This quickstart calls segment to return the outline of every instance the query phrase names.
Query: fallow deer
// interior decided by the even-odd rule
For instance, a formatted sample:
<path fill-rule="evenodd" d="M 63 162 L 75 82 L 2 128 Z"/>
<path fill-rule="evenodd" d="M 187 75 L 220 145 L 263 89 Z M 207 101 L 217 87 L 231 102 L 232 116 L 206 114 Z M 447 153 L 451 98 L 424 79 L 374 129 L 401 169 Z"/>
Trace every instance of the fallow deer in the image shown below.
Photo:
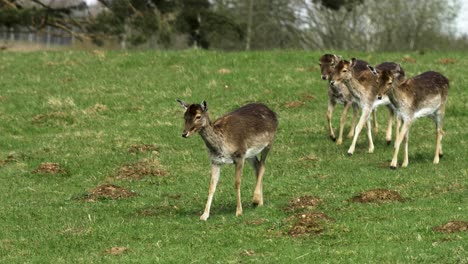
<path fill-rule="evenodd" d="M 319 58 L 319 63 L 321 71 L 321 76 L 322 80 L 326 80 L 329 82 L 328 87 L 328 98 L 329 96 L 327 111 L 327 121 L 329 136 L 332 140 L 337 142 L 337 146 L 341 144 L 343 139 L 343 132 L 348 112 L 351 106 L 353 110 L 353 116 L 351 124 L 351 128 L 347 136 L 347 137 L 352 138 L 354 134 L 354 130 L 355 124 L 359 109 L 357 104 L 352 102 L 352 97 L 347 89 L 344 85 L 331 85 L 330 82 L 334 67 L 336 66 L 341 59 L 341 57 L 334 54 L 325 54 Z M 337 140 L 332 125 L 332 115 L 335 107 L 337 103 L 339 104 L 343 104 L 344 106 L 343 112 L 340 121 L 340 125 L 338 138 Z M 364 71 L 367 63 L 363 61 L 357 61 Z"/>
<path fill-rule="evenodd" d="M 415 119 L 426 116 L 431 117 L 436 125 L 436 130 L 437 134 L 435 156 L 433 161 L 434 165 L 439 163 L 439 158 L 443 156 L 442 146 L 441 142 L 443 135 L 443 120 L 448 93 L 449 85 L 449 80 L 440 73 L 432 71 L 425 72 L 402 82 L 398 81 L 395 75 L 397 75 L 398 69 L 392 71 L 386 70 L 380 72 L 373 70 L 372 72 L 378 77 L 379 89 L 378 97 L 381 98 L 386 95 L 395 107 L 397 114 L 402 120 L 403 124 L 395 143 L 395 151 L 390 166 L 391 169 L 396 169 L 398 161 L 398 154 L 401 142 L 405 139 L 405 144 L 404 157 L 402 167 L 408 167 L 408 141 L 410 128 Z"/>
<path fill-rule="evenodd" d="M 373 154 L 374 148 L 370 123 L 370 114 L 375 108 L 381 105 L 388 105 L 391 103 L 386 95 L 382 100 L 377 100 L 378 87 L 377 82 L 377 78 L 369 69 L 365 70 L 358 69 L 354 70 L 358 62 L 359 61 L 354 58 L 350 61 L 341 60 L 335 67 L 330 84 L 335 85 L 344 84 L 348 89 L 353 98 L 354 101 L 358 103 L 362 110 L 361 116 L 357 125 L 356 125 L 352 143 L 347 153 L 351 156 L 354 152 L 358 137 L 365 123 L 367 123 L 367 133 L 369 144 L 368 152 Z M 389 134 L 389 130 L 387 127 L 387 142 L 391 141 L 391 131 Z M 404 77 L 404 71 L 400 68 L 400 74 Z M 396 68 L 397 63 L 392 65 Z M 391 130 L 391 119 L 389 129 Z M 381 67 L 386 67 L 390 65 L 385 65 Z"/>
<path fill-rule="evenodd" d="M 245 105 L 232 112 L 226 114 L 212 122 L 210 120 L 207 105 L 205 101 L 200 104 L 188 104 L 180 100 L 177 100 L 186 111 L 184 115 L 185 123 L 185 127 L 182 135 L 185 139 L 198 132 L 202 138 L 206 145 L 211 163 L 211 178 L 208 197 L 204 213 L 201 215 L 200 220 L 206 221 L 209 217 L 212 200 L 220 175 L 220 167 L 224 164 L 235 164 L 235 187 L 237 195 L 237 203 L 236 216 L 242 215 L 242 211 L 240 187 L 244 161 L 248 160 L 253 167 L 257 178 L 253 199 L 253 203 L 258 206 L 263 206 L 263 192 L 262 181 L 265 170 L 265 164 L 267 156 L 271 148 L 277 130 L 278 122 L 276 114 L 266 106 L 260 103 L 253 103 Z M 260 154 L 260 159 L 256 156 Z"/>
<path fill-rule="evenodd" d="M 353 108 L 353 117 L 351 123 L 351 129 L 350 129 L 347 137 L 351 139 L 354 135 L 354 130 L 356 125 L 356 121 L 359 110 L 359 105 L 353 101 L 353 98 L 346 87 L 342 84 L 331 85 L 330 83 L 332 74 L 335 67 L 341 59 L 340 56 L 333 54 L 325 54 L 319 59 L 320 63 L 320 71 L 322 80 L 329 80 L 328 91 L 328 99 L 327 118 L 328 132 L 331 138 L 334 142 L 336 139 L 336 144 L 340 146 L 343 141 L 343 133 L 344 127 L 350 106 Z M 337 140 L 332 125 L 332 115 L 337 103 L 342 104 L 344 106 L 340 121 L 340 129 L 339 131 L 338 138 Z M 357 60 L 354 70 L 355 75 L 360 73 L 358 72 L 367 70 L 368 63 L 362 60 Z M 372 111 L 373 117 L 373 123 L 374 131 L 378 132 L 378 127 L 376 111 Z M 387 131 L 387 142 L 391 137 L 391 118 Z"/>

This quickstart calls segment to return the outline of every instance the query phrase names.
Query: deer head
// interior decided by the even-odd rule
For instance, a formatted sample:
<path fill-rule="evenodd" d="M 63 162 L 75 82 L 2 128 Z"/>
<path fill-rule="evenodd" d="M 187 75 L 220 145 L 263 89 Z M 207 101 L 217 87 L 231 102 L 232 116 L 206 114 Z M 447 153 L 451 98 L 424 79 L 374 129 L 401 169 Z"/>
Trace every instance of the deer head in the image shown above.
<path fill-rule="evenodd" d="M 339 63 L 337 62 L 341 61 L 341 56 L 339 56 L 332 54 L 325 54 L 320 58 L 319 63 L 321 71 L 321 76 L 322 80 L 327 80 L 331 78 L 331 74 L 333 73 L 334 67 Z"/>
<path fill-rule="evenodd" d="M 331 84 L 334 85 L 337 83 L 340 83 L 346 80 L 351 80 L 353 76 L 352 73 L 353 69 L 356 64 L 357 60 L 354 58 L 352 58 L 351 62 L 344 60 L 339 61 L 337 65 L 335 66 L 332 78 Z"/>
<path fill-rule="evenodd" d="M 201 129 L 209 124 L 209 117 L 207 111 L 207 105 L 206 101 L 202 101 L 201 104 L 188 104 L 178 99 L 176 100 L 185 110 L 184 118 L 185 120 L 184 130 L 181 137 L 187 138 L 197 132 Z"/>
<path fill-rule="evenodd" d="M 397 82 L 401 79 L 400 77 L 401 73 L 400 66 L 399 64 L 396 69 L 392 70 L 385 70 L 379 71 L 372 67 L 373 66 L 368 65 L 368 67 L 371 71 L 373 74 L 377 76 L 377 81 L 379 89 L 377 90 L 379 91 L 377 97 L 380 100 L 385 95 L 394 87 L 396 81 Z"/>

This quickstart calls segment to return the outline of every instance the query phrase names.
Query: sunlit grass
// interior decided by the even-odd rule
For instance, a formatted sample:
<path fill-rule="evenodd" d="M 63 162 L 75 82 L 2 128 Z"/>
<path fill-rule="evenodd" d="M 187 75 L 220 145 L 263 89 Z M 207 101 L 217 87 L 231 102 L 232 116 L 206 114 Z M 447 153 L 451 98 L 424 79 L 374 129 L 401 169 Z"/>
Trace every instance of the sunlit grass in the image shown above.
<path fill-rule="evenodd" d="M 387 169 L 394 149 L 385 142 L 386 109 L 378 110 L 381 132 L 374 135 L 375 153 L 367 154 L 367 139 L 362 132 L 353 157 L 346 156 L 349 139 L 339 146 L 327 138 L 325 113 L 327 104 L 326 84 L 319 79 L 318 52 L 275 51 L 271 52 L 227 53 L 194 51 L 174 52 L 59 52 L 1 53 L 0 66 L 0 261 L 7 263 L 41 262 L 71 263 L 132 262 L 144 263 L 249 262 L 281 263 L 295 261 L 310 263 L 404 263 L 413 262 L 436 263 L 466 263 L 466 232 L 447 234 L 435 232 L 433 228 L 454 220 L 468 221 L 467 169 L 468 107 L 465 89 L 468 85 L 468 77 L 460 70 L 468 67 L 468 59 L 462 53 L 388 54 L 337 52 L 346 58 L 359 57 L 375 65 L 384 61 L 401 62 L 409 77 L 427 70 L 439 71 L 450 79 L 449 99 L 445 118 L 444 157 L 438 166 L 432 164 L 435 147 L 435 129 L 431 119 L 417 120 L 410 131 L 409 168 L 393 170 Z M 275 143 L 267 162 L 264 184 L 265 206 L 255 209 L 251 204 L 255 180 L 251 168 L 245 167 L 242 185 L 244 216 L 235 217 L 234 167 L 223 166 L 209 221 L 203 223 L 198 220 L 206 201 L 209 182 L 209 162 L 203 142 L 199 137 L 182 139 L 183 111 L 176 102 L 176 97 L 188 102 L 207 101 L 212 119 L 248 102 L 262 101 L 278 113 L 280 125 Z M 292 237 L 287 234 L 294 222 L 291 217 L 304 212 L 321 212 L 333 219 L 321 233 Z M 397 191 L 405 200 L 368 204 L 354 203 L 350 199 L 360 193 L 377 188 Z M 104 198 L 91 202 L 85 199 L 97 186 L 115 185 L 137 193 L 135 197 L 118 199 Z M 116 177 L 131 164 L 142 164 L 152 160 L 151 169 L 165 171 L 133 179 Z M 291 200 L 306 195 L 320 198 L 322 202 L 313 208 L 291 212 L 286 210 Z M 32 173 L 44 162 L 59 163 L 64 173 Z M 342 106 L 338 106 L 334 114 L 334 126 L 337 130 Z M 158 149 L 144 150 L 143 145 L 155 145 Z M 142 151 L 131 151 L 139 145 Z M 455 61 L 440 61 L 447 58 Z"/>

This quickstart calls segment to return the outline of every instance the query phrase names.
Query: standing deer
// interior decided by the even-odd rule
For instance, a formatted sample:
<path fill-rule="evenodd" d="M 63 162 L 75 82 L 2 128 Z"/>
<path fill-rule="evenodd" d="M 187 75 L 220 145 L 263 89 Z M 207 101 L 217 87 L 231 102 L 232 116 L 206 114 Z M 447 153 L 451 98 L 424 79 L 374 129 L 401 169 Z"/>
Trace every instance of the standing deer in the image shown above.
<path fill-rule="evenodd" d="M 374 148 L 370 123 L 370 114 L 375 108 L 381 105 L 389 105 L 390 101 L 387 96 L 377 101 L 378 87 L 377 82 L 377 78 L 368 68 L 367 70 L 355 69 L 358 62 L 354 57 L 351 62 L 343 60 L 336 65 L 332 76 L 331 85 L 335 85 L 344 84 L 348 89 L 353 98 L 354 101 L 358 103 L 362 110 L 361 116 L 357 125 L 356 125 L 352 143 L 347 153 L 351 156 L 354 152 L 358 137 L 365 123 L 367 123 L 367 134 L 369 143 L 368 152 L 373 154 Z M 391 119 L 389 122 L 390 126 L 387 129 L 387 142 L 391 142 Z M 400 68 L 399 74 L 404 78 L 404 71 Z M 380 67 L 387 67 L 390 65 L 386 65 Z M 390 118 L 393 119 L 392 115 L 391 113 Z M 392 66 L 396 67 L 397 63 Z"/>
<path fill-rule="evenodd" d="M 350 130 L 347 137 L 351 138 L 354 134 L 354 129 L 357 116 L 359 110 L 357 104 L 353 102 L 352 97 L 347 89 L 344 85 L 331 85 L 330 82 L 334 67 L 341 61 L 341 57 L 333 54 L 325 54 L 319 58 L 319 63 L 321 70 L 321 79 L 329 81 L 328 90 L 328 95 L 329 99 L 328 102 L 327 115 L 326 113 L 329 135 L 332 140 L 337 142 L 337 146 L 341 144 L 343 139 L 343 132 L 348 112 L 351 106 L 353 110 L 353 116 Z M 340 121 L 340 125 L 338 139 L 336 139 L 332 125 L 332 114 L 335 107 L 337 103 L 345 105 L 343 111 Z M 358 61 L 359 66 L 364 70 L 368 63 L 364 61 Z"/>
<path fill-rule="evenodd" d="M 441 141 L 443 136 L 443 120 L 448 93 L 449 85 L 449 80 L 440 73 L 432 71 L 425 72 L 402 82 L 398 81 L 396 77 L 398 69 L 392 71 L 386 70 L 379 72 L 375 70 L 371 71 L 378 77 L 379 91 L 378 98 L 388 95 L 389 99 L 395 107 L 398 115 L 403 120 L 403 124 L 395 143 L 395 151 L 390 166 L 391 169 L 396 169 L 398 160 L 398 153 L 401 142 L 405 139 L 405 144 L 404 157 L 402 167 L 408 167 L 408 145 L 409 131 L 412 123 L 416 119 L 421 117 L 428 116 L 432 118 L 436 125 L 436 130 L 437 134 L 435 156 L 433 161 L 434 165 L 439 163 L 439 158 L 443 156 Z"/>
<path fill-rule="evenodd" d="M 329 80 L 328 91 L 328 100 L 327 117 L 328 131 L 331 139 L 336 142 L 337 145 L 341 145 L 343 141 L 343 131 L 349 109 L 352 105 L 353 111 L 353 118 L 351 122 L 351 130 L 350 128 L 347 138 L 353 138 L 357 117 L 359 110 L 359 105 L 353 100 L 353 96 L 349 92 L 345 85 L 341 84 L 331 85 L 330 82 L 335 67 L 341 59 L 341 57 L 334 54 L 325 54 L 319 59 L 320 63 L 320 71 L 322 80 Z M 337 103 L 343 104 L 344 108 L 340 121 L 340 128 L 337 140 L 332 125 L 332 115 Z M 362 71 L 366 71 L 368 63 L 362 60 L 357 60 L 354 69 L 354 74 L 358 75 Z M 387 137 L 386 135 L 387 142 L 391 141 L 392 135 L 392 116 L 391 114 L 387 128 Z M 378 127 L 376 111 L 372 111 L 373 117 L 373 123 L 374 131 L 378 132 Z"/>
<path fill-rule="evenodd" d="M 212 123 L 209 118 L 207 105 L 205 101 L 200 104 L 188 104 L 180 100 L 177 100 L 186 111 L 184 115 L 185 123 L 185 127 L 182 135 L 185 139 L 198 131 L 206 145 L 211 163 L 211 178 L 208 197 L 204 213 L 201 215 L 200 220 L 206 221 L 209 217 L 212 200 L 220 175 L 220 167 L 224 164 L 235 164 L 235 187 L 237 194 L 237 203 L 236 216 L 242 215 L 242 211 L 240 187 L 244 161 L 247 159 L 254 168 L 257 179 L 256 185 L 253 197 L 253 203 L 258 206 L 263 206 L 263 200 L 262 181 L 265 170 L 265 164 L 267 156 L 271 148 L 277 130 L 278 122 L 276 114 L 266 106 L 264 104 L 256 103 L 247 104 L 217 119 Z M 256 156 L 260 154 L 260 161 Z"/>

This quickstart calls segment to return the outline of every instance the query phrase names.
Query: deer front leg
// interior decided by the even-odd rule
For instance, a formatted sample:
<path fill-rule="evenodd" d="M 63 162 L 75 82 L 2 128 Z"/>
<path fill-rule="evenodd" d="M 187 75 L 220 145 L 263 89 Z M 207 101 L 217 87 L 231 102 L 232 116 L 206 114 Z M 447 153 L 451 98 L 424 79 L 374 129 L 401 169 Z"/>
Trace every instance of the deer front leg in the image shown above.
<path fill-rule="evenodd" d="M 404 137 L 405 141 L 404 156 L 403 162 L 401 167 L 405 168 L 406 167 L 407 167 L 409 162 L 408 157 L 408 152 L 409 136 L 409 129 L 408 129 Z"/>
<path fill-rule="evenodd" d="M 405 120 L 401 129 L 395 142 L 395 149 L 392 161 L 391 162 L 390 167 L 391 169 L 395 169 L 397 168 L 398 154 L 400 146 L 401 143 L 405 136 L 407 131 L 409 130 L 410 124 L 411 121 L 407 120 L 406 122 Z"/>
<path fill-rule="evenodd" d="M 207 201 L 204 212 L 200 218 L 200 220 L 205 221 L 208 219 L 210 213 L 210 209 L 214 193 L 215 193 L 216 187 L 219 180 L 220 172 L 220 166 L 218 165 L 212 164 L 211 169 L 211 179 L 209 189 L 209 193 Z"/>
<path fill-rule="evenodd" d="M 330 99 L 328 103 L 327 116 L 327 121 L 329 133 L 329 136 L 334 142 L 336 139 L 332 126 L 332 115 L 335 105 L 335 103 Z"/>
<path fill-rule="evenodd" d="M 392 127 L 395 116 L 394 114 L 394 110 L 392 108 L 388 107 L 389 112 L 389 116 L 387 125 L 386 134 L 386 139 L 387 145 L 390 145 L 392 140 Z"/>
<path fill-rule="evenodd" d="M 374 146 L 372 136 L 372 132 L 370 124 L 370 119 L 367 119 L 367 133 L 369 144 L 368 153 L 373 153 L 374 151 Z"/>
<path fill-rule="evenodd" d="M 352 104 L 351 102 L 345 102 L 344 105 L 344 107 L 340 122 L 339 135 L 338 137 L 337 144 L 338 145 L 342 144 L 343 137 L 343 133 L 344 127 L 349 109 Z"/>
<path fill-rule="evenodd" d="M 377 135 L 379 128 L 378 129 L 377 113 L 377 109 L 374 109 L 372 112 L 372 117 L 373 123 L 374 131 Z"/>
<path fill-rule="evenodd" d="M 351 126 L 350 130 L 347 136 L 349 138 L 353 138 L 356 124 L 356 122 L 358 115 L 359 111 L 358 106 L 352 103 L 351 102 L 353 110 L 353 115 L 352 119 Z"/>
<path fill-rule="evenodd" d="M 355 147 L 359 134 L 361 131 L 363 127 L 365 122 L 369 119 L 370 111 L 372 111 L 368 108 L 363 108 L 361 116 L 357 125 L 356 125 L 353 139 L 352 143 L 347 153 L 350 155 L 352 155 L 355 149 Z"/>
<path fill-rule="evenodd" d="M 237 201 L 236 216 L 238 216 L 242 215 L 241 193 L 240 189 L 242 174 L 243 167 L 244 161 L 243 159 L 240 159 L 235 162 L 236 171 L 235 174 L 235 187 L 237 195 Z"/>

